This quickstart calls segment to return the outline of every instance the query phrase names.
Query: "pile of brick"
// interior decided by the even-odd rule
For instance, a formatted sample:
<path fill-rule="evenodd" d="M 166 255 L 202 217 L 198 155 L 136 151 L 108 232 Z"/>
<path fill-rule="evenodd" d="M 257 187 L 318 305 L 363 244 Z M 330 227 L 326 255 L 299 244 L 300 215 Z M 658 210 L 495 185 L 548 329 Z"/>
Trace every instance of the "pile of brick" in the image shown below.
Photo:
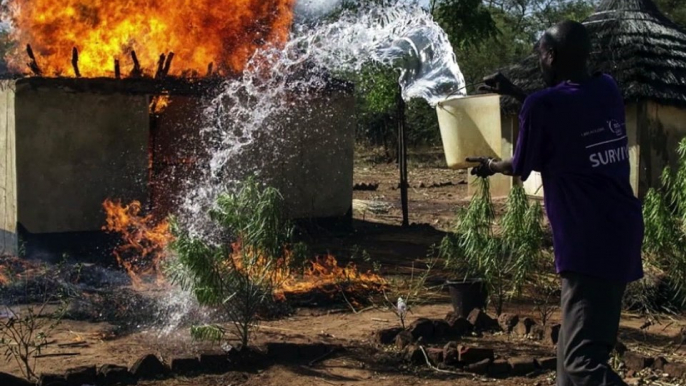
<path fill-rule="evenodd" d="M 535 358 L 531 357 L 521 357 L 505 358 L 497 357 L 492 348 L 468 346 L 458 343 L 462 336 L 478 334 L 485 332 L 502 332 L 532 339 L 546 340 L 551 346 L 557 343 L 557 336 L 559 332 L 559 325 L 542 327 L 529 318 L 520 318 L 516 315 L 503 314 L 496 320 L 480 309 L 475 309 L 465 318 L 449 313 L 445 319 L 428 319 L 422 318 L 415 321 L 407 328 L 390 328 L 375 332 L 375 342 L 381 345 L 395 345 L 406 361 L 419 366 L 428 365 L 443 369 L 458 369 L 465 372 L 494 377 L 521 376 L 528 376 L 556 369 L 556 357 Z"/>

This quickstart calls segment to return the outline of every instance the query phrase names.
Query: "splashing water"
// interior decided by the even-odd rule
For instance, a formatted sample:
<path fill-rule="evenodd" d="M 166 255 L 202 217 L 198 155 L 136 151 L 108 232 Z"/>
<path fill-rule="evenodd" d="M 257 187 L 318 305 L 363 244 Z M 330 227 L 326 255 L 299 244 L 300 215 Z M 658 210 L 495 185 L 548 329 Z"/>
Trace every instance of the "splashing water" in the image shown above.
<path fill-rule="evenodd" d="M 418 5 L 399 4 L 363 6 L 357 11 L 344 11 L 336 21 L 308 27 L 304 25 L 296 26 L 289 42 L 281 49 L 271 48 L 258 51 L 249 62 L 241 77 L 225 81 L 217 97 L 209 102 L 205 115 L 206 125 L 202 132 L 205 147 L 211 150 L 211 156 L 201 176 L 195 176 L 189 182 L 179 215 L 180 222 L 192 236 L 212 239 L 214 230 L 206 213 L 221 192 L 232 188 L 247 175 L 259 174 L 261 167 L 278 159 L 278 152 L 264 156 L 256 163 L 239 162 L 240 156 L 259 136 L 261 141 L 280 141 L 266 132 L 274 127 L 268 123 L 271 118 L 287 111 L 293 106 L 291 95 L 315 95 L 332 83 L 330 74 L 359 72 L 366 63 L 375 62 L 401 70 L 399 82 L 404 100 L 421 98 L 433 105 L 449 96 L 464 95 L 464 80 L 447 36 L 427 12 Z"/>

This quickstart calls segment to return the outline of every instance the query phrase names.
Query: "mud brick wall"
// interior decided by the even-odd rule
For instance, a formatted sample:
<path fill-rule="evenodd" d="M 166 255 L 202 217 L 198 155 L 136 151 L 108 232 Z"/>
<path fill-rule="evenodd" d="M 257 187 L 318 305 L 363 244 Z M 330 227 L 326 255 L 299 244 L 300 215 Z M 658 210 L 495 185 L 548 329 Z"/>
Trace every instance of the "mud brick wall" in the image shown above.
<path fill-rule="evenodd" d="M 107 198 L 118 198 L 127 202 L 135 199 L 145 202 L 148 192 L 147 182 L 148 142 L 149 130 L 148 97 L 144 95 L 130 95 L 119 93 L 104 94 L 88 92 L 74 92 L 66 88 L 36 87 L 29 82 L 20 81 L 4 91 L 4 98 L 13 99 L 14 109 L 13 118 L 0 121 L 0 133 L 13 127 L 16 134 L 16 153 L 17 221 L 31 233 L 52 233 L 97 231 L 103 226 L 105 218 L 101 203 Z M 10 210 L 4 217 L 12 217 Z M 12 110 L 8 103 L 4 109 Z"/>
<path fill-rule="evenodd" d="M 290 217 L 297 219 L 344 217 L 352 207 L 353 166 L 355 131 L 355 107 L 354 95 L 348 91 L 337 91 L 306 99 L 293 96 L 293 108 L 285 112 L 278 113 L 264 122 L 264 129 L 256 133 L 252 143 L 241 150 L 228 167 L 226 178 L 239 181 L 253 175 L 259 180 L 279 189 L 284 197 Z M 153 200 L 162 207 L 172 208 L 179 203 L 182 196 L 183 181 L 199 174 L 197 168 L 207 164 L 199 161 L 209 156 L 200 139 L 200 131 L 205 124 L 201 118 L 204 107 L 197 98 L 172 96 L 170 104 L 158 118 L 154 130 L 153 140 L 154 156 Z"/>

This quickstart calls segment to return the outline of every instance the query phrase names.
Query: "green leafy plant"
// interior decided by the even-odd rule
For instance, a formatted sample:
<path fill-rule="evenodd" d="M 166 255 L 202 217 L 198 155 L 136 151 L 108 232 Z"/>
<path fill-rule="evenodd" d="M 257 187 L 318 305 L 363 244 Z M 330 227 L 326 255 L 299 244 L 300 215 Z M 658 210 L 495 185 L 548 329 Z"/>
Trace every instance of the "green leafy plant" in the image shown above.
<path fill-rule="evenodd" d="M 217 341 L 223 339 L 230 330 L 240 341 L 243 346 L 248 345 L 252 330 L 258 322 L 257 315 L 260 310 L 274 300 L 274 291 L 285 277 L 287 270 L 286 247 L 290 244 L 294 226 L 284 217 L 282 196 L 276 189 L 263 186 L 249 178 L 236 193 L 227 193 L 220 196 L 211 214 L 212 219 L 220 226 L 228 241 L 218 245 L 192 237 L 173 222 L 172 229 L 176 239 L 170 246 L 176 257 L 167 268 L 174 282 L 193 292 L 201 305 L 218 308 L 225 314 L 233 328 L 229 330 L 217 325 L 195 326 L 191 331 L 194 338 Z M 304 253 L 303 246 L 298 246 L 295 253 Z"/>
<path fill-rule="evenodd" d="M 644 199 L 643 210 L 645 229 L 643 249 L 646 278 L 642 281 L 631 285 L 627 293 L 632 294 L 646 294 L 650 291 L 660 296 L 660 291 L 656 291 L 648 282 L 656 276 L 663 276 L 671 287 L 674 299 L 669 299 L 676 307 L 683 308 L 686 304 L 686 138 L 679 143 L 677 150 L 678 160 L 675 171 L 668 167 L 664 169 L 661 178 L 662 185 L 660 189 L 650 189 Z M 660 305 L 660 299 L 648 299 L 652 296 L 646 296 L 642 301 L 646 302 L 645 306 L 650 310 L 657 311 L 664 310 L 664 306 Z"/>
<path fill-rule="evenodd" d="M 439 249 L 440 255 L 446 259 L 446 265 L 457 275 L 464 275 L 465 280 L 471 276 L 485 280 L 491 301 L 498 316 L 502 313 L 505 302 L 509 297 L 520 294 L 523 284 L 530 278 L 538 263 L 543 257 L 543 245 L 545 234 L 542 225 L 542 211 L 538 202 L 530 206 L 522 186 L 515 186 L 508 197 L 505 214 L 497 224 L 496 217 L 487 179 L 477 179 L 478 190 L 466 210 L 461 210 L 458 214 L 458 221 L 454 233 L 444 238 Z"/>

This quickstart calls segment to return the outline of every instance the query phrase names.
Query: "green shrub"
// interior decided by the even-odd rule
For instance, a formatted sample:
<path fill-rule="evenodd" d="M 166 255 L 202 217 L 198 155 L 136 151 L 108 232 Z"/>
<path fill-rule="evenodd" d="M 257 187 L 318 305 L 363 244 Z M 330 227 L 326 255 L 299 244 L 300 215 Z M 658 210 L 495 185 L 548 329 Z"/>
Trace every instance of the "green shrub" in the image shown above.
<path fill-rule="evenodd" d="M 646 311 L 675 311 L 686 306 L 686 138 L 679 143 L 677 151 L 679 157 L 676 169 L 665 168 L 661 177 L 662 186 L 658 189 L 650 189 L 644 199 L 643 210 L 645 229 L 643 252 L 646 276 L 644 280 L 630 285 L 625 303 L 635 308 L 642 308 Z M 665 288 L 666 284 L 670 289 Z"/>
<path fill-rule="evenodd" d="M 274 291 L 287 272 L 285 253 L 293 233 L 293 225 L 284 217 L 282 197 L 276 189 L 265 187 L 250 179 L 235 193 L 226 193 L 219 197 L 210 216 L 221 229 L 228 241 L 218 244 L 192 237 L 172 221 L 172 230 L 176 239 L 170 246 L 176 257 L 167 267 L 173 282 L 188 290 L 192 291 L 201 305 L 220 309 L 232 323 L 234 333 L 245 347 L 249 342 L 251 330 L 255 325 L 257 312 L 274 299 Z M 222 340 L 227 331 L 219 325 L 193 327 L 191 331 L 193 336 L 200 339 Z"/>
<path fill-rule="evenodd" d="M 538 202 L 530 206 L 522 186 L 515 186 L 509 195 L 504 216 L 496 224 L 496 217 L 487 179 L 478 179 L 478 190 L 466 210 L 459 210 L 457 224 L 453 233 L 444 238 L 439 249 L 440 255 L 446 259 L 446 265 L 457 275 L 464 275 L 465 279 L 469 277 L 478 277 L 485 280 L 493 304 L 498 315 L 502 313 L 505 301 L 512 296 L 520 294 L 522 287 L 545 257 L 543 253 L 543 245 L 545 234 L 542 225 L 542 211 Z M 496 231 L 496 225 L 500 225 L 500 232 Z"/>

